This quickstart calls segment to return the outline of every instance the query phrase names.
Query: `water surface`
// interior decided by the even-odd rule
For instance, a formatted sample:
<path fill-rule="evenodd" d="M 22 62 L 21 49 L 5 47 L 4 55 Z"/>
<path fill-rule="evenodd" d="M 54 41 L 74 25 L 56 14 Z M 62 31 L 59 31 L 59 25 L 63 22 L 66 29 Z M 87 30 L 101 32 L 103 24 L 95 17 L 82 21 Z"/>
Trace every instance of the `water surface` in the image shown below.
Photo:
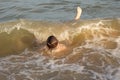
<path fill-rule="evenodd" d="M 60 1 L 52 0 L 10 0 L 12 1 L 6 0 L 0 0 L 0 38 L 0 79 L 3 80 L 120 80 L 120 1 L 118 0 L 88 0 L 58 0 Z M 43 43 L 49 35 L 55 35 L 59 41 L 64 43 L 69 49 L 66 53 L 68 55 L 64 55 L 58 59 L 55 59 L 51 57 L 42 55 L 42 52 L 37 52 L 35 46 L 33 45 L 35 40 L 37 39 L 39 43 Z M 74 21 L 73 19 L 76 13 L 76 7 L 79 6 L 83 9 L 83 12 L 80 20 Z"/>

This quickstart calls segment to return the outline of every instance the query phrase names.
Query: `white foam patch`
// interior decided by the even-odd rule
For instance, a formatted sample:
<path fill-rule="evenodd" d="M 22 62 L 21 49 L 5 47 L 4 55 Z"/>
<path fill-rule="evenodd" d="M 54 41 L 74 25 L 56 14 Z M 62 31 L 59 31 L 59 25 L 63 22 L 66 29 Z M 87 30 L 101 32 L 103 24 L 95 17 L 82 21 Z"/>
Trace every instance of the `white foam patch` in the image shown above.
<path fill-rule="evenodd" d="M 120 78 L 120 67 L 116 68 L 111 68 L 113 67 L 108 66 L 106 69 L 105 77 L 107 77 L 107 79 L 112 80 L 119 80 Z"/>
<path fill-rule="evenodd" d="M 69 35 L 69 30 L 67 30 L 65 31 L 60 34 L 60 38 L 58 39 L 62 40 L 66 40 L 64 39 L 68 40 L 69 40 L 70 33 Z"/>
<path fill-rule="evenodd" d="M 64 71 L 68 70 L 78 72 L 76 73 L 81 73 L 84 68 L 84 66 L 82 66 L 75 64 L 55 64 L 57 63 L 53 60 L 50 60 L 49 63 L 46 64 L 46 67 L 49 66 L 49 69 L 52 71 Z"/>
<path fill-rule="evenodd" d="M 15 29 L 20 30 L 18 29 L 22 28 L 22 24 L 20 23 L 13 25 L 6 25 L 0 26 L 0 33 L 3 32 L 7 32 L 9 34 Z"/>
<path fill-rule="evenodd" d="M 116 72 L 112 78 L 110 79 L 113 80 L 120 80 L 120 68 L 118 68 Z"/>
<path fill-rule="evenodd" d="M 116 57 L 120 58 L 120 35 L 119 37 L 114 39 L 114 40 L 117 44 L 117 48 L 113 49 L 106 49 L 107 52 L 109 52 Z"/>
<path fill-rule="evenodd" d="M 118 37 L 114 37 L 110 36 L 111 31 L 112 32 L 116 32 L 118 30 L 115 30 L 110 27 L 104 27 L 104 25 L 102 21 L 100 21 L 100 22 L 96 24 L 97 23 L 88 24 L 90 25 L 84 25 L 80 27 L 77 29 L 76 28 L 76 32 L 73 34 L 80 33 L 85 33 L 85 35 L 84 35 L 87 40 L 85 40 L 85 43 L 87 44 L 80 46 L 82 47 L 95 49 L 101 51 L 101 50 L 105 50 L 109 52 L 112 52 L 113 55 L 120 56 L 119 52 L 120 54 L 120 39 L 118 35 Z M 102 40 L 104 40 L 105 39 L 109 41 L 113 41 L 117 43 L 117 48 L 115 49 L 105 49 L 100 42 Z M 93 39 L 90 39 L 90 40 L 86 38 L 88 36 L 86 36 L 88 33 L 84 31 L 89 31 L 90 33 L 93 37 Z M 105 36 L 101 33 L 105 33 L 103 34 L 107 35 L 109 36 Z"/>

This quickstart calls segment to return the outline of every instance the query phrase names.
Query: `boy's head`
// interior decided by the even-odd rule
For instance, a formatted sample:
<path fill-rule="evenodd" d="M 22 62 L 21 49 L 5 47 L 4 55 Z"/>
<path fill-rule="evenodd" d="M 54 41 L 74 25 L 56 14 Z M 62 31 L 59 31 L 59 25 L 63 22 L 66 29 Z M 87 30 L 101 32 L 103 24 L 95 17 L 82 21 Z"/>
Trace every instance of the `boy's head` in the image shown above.
<path fill-rule="evenodd" d="M 47 45 L 49 49 L 55 48 L 58 44 L 58 41 L 55 36 L 49 36 L 47 40 Z"/>

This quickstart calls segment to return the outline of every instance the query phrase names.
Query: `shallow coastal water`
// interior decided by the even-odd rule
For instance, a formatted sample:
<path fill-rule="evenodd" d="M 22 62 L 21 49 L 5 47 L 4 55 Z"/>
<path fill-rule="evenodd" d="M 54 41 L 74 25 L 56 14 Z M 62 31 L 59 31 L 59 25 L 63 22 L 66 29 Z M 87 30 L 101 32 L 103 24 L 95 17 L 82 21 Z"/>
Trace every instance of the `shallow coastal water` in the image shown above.
<path fill-rule="evenodd" d="M 53 0 L 25 0 L 0 0 L 0 22 L 1 20 L 0 27 L 0 80 L 119 80 L 120 78 L 120 17 L 120 5 L 119 7 L 120 1 L 118 0 L 108 0 L 104 1 L 100 0 L 91 0 L 93 1 L 85 0 L 86 1 L 78 0 L 61 0 L 57 1 Z M 61 58 L 57 59 L 53 59 L 52 57 L 42 56 L 40 52 L 35 51 L 34 47 L 33 42 L 36 38 L 40 43 L 43 43 L 49 35 L 55 35 L 59 40 L 64 42 L 63 43 L 69 45 L 66 47 L 70 48 L 67 55 Z M 71 20 L 74 18 L 77 6 L 82 7 L 83 11 L 81 18 L 82 19 L 77 21 Z M 67 42 L 70 41 L 70 45 L 69 42 Z"/>

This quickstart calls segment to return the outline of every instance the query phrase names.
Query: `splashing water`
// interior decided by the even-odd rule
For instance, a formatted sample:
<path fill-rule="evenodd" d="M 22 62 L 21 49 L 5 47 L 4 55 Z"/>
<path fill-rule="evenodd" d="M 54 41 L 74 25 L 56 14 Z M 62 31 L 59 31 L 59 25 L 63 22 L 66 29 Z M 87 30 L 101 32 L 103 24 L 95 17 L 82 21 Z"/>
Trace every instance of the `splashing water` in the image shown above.
<path fill-rule="evenodd" d="M 0 74 L 1 80 L 24 80 L 22 79 L 31 80 L 80 80 L 78 79 L 87 80 L 118 80 L 120 79 L 119 75 L 120 71 L 120 37 L 119 26 L 120 22 L 119 19 L 115 20 L 116 19 L 104 19 L 100 20 L 95 19 L 97 20 L 86 20 L 75 22 L 65 22 L 53 23 L 55 22 L 34 21 L 22 20 L 14 22 L 5 23 L 1 23 L 1 30 L 0 34 L 1 38 L 4 34 L 7 40 L 9 38 L 12 42 L 0 39 L 1 43 L 6 43 L 6 45 L 16 45 L 14 46 L 5 46 L 0 47 L 0 51 L 5 50 L 4 52 L 4 56 L 0 53 L 1 56 L 0 61 Z M 72 47 L 68 52 L 69 54 L 62 58 L 56 59 L 46 56 L 42 56 L 41 52 L 33 51 L 35 50 L 30 49 L 32 44 L 31 43 L 34 39 L 38 39 L 41 42 L 45 41 L 46 39 L 50 34 L 54 34 L 60 41 L 67 40 L 69 40 L 71 44 L 69 45 Z M 67 43 L 69 42 L 65 42 L 63 43 Z M 14 40 L 14 43 L 10 43 L 13 42 Z M 9 49 L 10 47 L 10 50 L 6 50 Z M 61 28 L 61 30 L 58 29 Z"/>

